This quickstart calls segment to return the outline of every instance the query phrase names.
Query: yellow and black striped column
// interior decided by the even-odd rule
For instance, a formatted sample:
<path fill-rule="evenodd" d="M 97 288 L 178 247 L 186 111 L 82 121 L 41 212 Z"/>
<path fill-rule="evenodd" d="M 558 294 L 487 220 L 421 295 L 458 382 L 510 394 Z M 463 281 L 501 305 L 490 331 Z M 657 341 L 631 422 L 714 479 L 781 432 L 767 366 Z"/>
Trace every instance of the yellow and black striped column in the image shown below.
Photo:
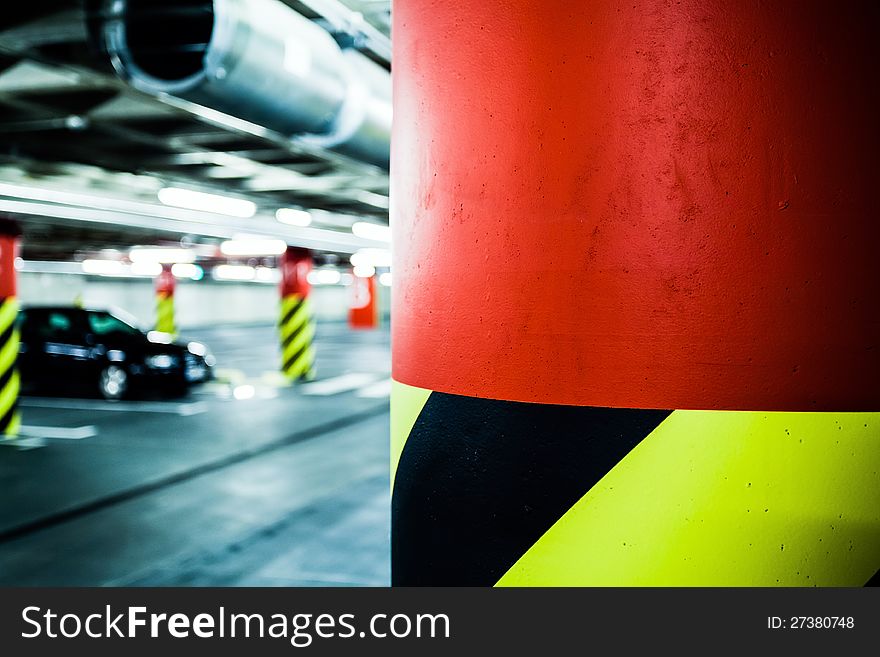
<path fill-rule="evenodd" d="M 290 247 L 282 257 L 280 265 L 282 275 L 281 284 L 281 310 L 279 322 L 279 333 L 281 342 L 282 362 L 281 368 L 284 375 L 291 380 L 312 380 L 315 376 L 315 349 L 313 343 L 315 331 L 309 298 L 310 287 L 307 274 L 311 271 L 313 260 L 309 250 Z"/>
<path fill-rule="evenodd" d="M 731 3 L 718 0 L 642 5 L 547 0 L 537 16 L 532 1 L 451 3 L 399 0 L 395 5 L 395 121 L 392 158 L 394 250 L 392 444 L 392 582 L 397 585 L 497 585 L 858 586 L 877 581 L 880 553 L 880 290 L 874 141 L 877 99 L 869 85 L 873 27 L 857 11 L 821 3 Z"/>
<path fill-rule="evenodd" d="M 18 408 L 20 381 L 17 365 L 20 339 L 17 326 L 18 306 L 16 283 L 15 259 L 17 255 L 19 231 L 17 224 L 8 220 L 0 219 L 0 434 L 5 438 L 12 438 L 18 435 L 20 424 L 20 416 Z"/>
<path fill-rule="evenodd" d="M 176 335 L 177 331 L 175 323 L 175 305 L 174 298 L 176 281 L 171 269 L 171 265 L 163 265 L 162 271 L 156 279 L 155 291 L 156 297 L 156 321 L 155 330 L 161 332 Z"/>

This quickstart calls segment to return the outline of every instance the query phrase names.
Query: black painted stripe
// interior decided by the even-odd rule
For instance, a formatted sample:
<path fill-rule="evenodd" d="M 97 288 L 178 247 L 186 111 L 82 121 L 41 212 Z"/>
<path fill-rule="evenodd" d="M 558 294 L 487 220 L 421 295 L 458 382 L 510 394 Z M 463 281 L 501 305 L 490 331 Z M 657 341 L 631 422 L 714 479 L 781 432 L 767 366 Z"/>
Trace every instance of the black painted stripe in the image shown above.
<path fill-rule="evenodd" d="M 0 348 L 6 345 L 13 337 L 15 326 L 15 322 L 13 321 L 0 334 Z"/>
<path fill-rule="evenodd" d="M 4 434 L 7 429 L 11 423 L 17 410 L 18 405 L 17 400 L 15 401 L 7 412 L 3 414 L 0 418 L 0 434 Z"/>
<path fill-rule="evenodd" d="M 880 570 L 878 570 L 868 581 L 865 585 L 867 587 L 880 587 Z"/>
<path fill-rule="evenodd" d="M 11 366 L 4 371 L 0 373 L 0 391 L 4 390 L 11 379 L 16 369 L 16 365 L 14 362 Z"/>
<path fill-rule="evenodd" d="M 304 301 L 301 297 L 295 304 L 282 318 L 280 322 L 280 326 L 285 326 L 292 318 L 298 310 L 302 307 Z"/>
<path fill-rule="evenodd" d="M 296 363 L 305 352 L 308 349 L 309 345 L 305 344 L 286 361 L 283 366 L 283 371 L 286 372 Z"/>
<path fill-rule="evenodd" d="M 396 472 L 392 502 L 392 584 L 407 586 L 423 585 L 492 586 L 562 515 L 672 412 L 664 410 L 617 409 L 520 403 L 434 393 L 429 397 L 408 438 Z"/>
<path fill-rule="evenodd" d="M 286 349 L 289 345 L 291 343 L 296 339 L 309 324 L 307 321 L 305 321 L 286 337 L 282 342 L 282 349 Z"/>

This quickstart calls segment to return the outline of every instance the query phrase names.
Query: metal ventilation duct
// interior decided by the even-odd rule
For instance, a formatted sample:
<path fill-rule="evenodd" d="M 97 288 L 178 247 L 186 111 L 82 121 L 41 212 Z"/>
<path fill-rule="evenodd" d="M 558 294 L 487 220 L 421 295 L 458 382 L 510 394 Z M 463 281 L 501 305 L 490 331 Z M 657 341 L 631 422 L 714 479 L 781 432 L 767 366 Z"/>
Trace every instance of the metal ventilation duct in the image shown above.
<path fill-rule="evenodd" d="M 309 142 L 382 167 L 388 168 L 391 119 L 390 74 L 354 49 L 342 49 L 327 31 L 277 0 L 106 0 L 96 29 L 117 73 L 137 88 L 149 93 L 176 96 L 251 122 L 282 134 L 302 137 Z"/>

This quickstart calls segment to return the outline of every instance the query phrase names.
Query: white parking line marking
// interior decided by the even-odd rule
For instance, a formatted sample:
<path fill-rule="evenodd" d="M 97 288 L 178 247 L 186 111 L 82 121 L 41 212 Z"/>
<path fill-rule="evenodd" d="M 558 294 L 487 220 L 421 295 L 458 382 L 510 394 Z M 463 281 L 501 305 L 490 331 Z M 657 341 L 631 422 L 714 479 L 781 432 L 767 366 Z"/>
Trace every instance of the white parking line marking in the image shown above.
<path fill-rule="evenodd" d="M 374 374 L 360 373 L 350 373 L 320 381 L 303 384 L 299 388 L 302 393 L 306 395 L 333 395 L 357 389 L 374 382 L 378 376 Z"/>
<path fill-rule="evenodd" d="M 65 427 L 35 426 L 27 425 L 21 425 L 19 431 L 19 435 L 28 438 L 41 438 L 71 440 L 81 440 L 99 435 L 96 426 L 90 425 L 69 428 Z"/>
<path fill-rule="evenodd" d="M 42 438 L 5 438 L 0 440 L 0 447 L 13 447 L 20 451 L 25 451 L 45 447 L 47 444 L 46 440 Z"/>
<path fill-rule="evenodd" d="M 52 408 L 70 410 L 97 411 L 130 412 L 159 413 L 187 416 L 196 415 L 207 412 L 209 406 L 204 402 L 190 402 L 186 403 L 172 402 L 108 402 L 102 401 L 62 399 L 33 397 L 21 397 L 18 405 L 25 408 Z"/>
<path fill-rule="evenodd" d="M 355 395 L 360 398 L 369 398 L 374 399 L 390 397 L 392 386 L 391 379 L 389 378 L 372 384 L 362 388 Z"/>

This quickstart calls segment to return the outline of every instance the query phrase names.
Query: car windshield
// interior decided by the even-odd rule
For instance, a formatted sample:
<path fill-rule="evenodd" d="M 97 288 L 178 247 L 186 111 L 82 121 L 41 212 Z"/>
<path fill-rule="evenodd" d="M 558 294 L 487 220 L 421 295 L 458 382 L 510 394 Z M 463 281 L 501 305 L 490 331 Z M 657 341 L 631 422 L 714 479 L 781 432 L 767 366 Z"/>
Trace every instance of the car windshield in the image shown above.
<path fill-rule="evenodd" d="M 88 317 L 90 331 L 97 335 L 104 335 L 112 333 L 139 334 L 141 333 L 139 329 L 108 313 L 101 313 L 89 312 Z"/>

